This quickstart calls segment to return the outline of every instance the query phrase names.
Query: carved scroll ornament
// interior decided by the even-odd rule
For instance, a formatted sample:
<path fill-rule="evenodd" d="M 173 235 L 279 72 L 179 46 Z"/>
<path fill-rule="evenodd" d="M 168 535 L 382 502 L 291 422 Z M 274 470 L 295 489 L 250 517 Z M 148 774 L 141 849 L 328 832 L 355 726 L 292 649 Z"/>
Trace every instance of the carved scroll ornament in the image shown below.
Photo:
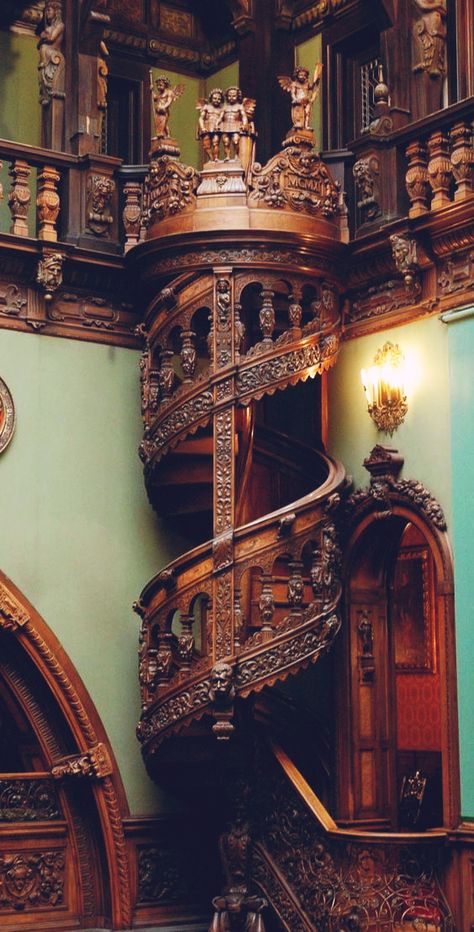
<path fill-rule="evenodd" d="M 102 779 L 112 774 L 113 770 L 111 762 L 106 748 L 101 742 L 94 747 L 90 749 L 85 753 L 64 758 L 53 766 L 51 771 L 52 775 L 56 780 L 66 776 L 77 776 L 94 777 Z"/>
<path fill-rule="evenodd" d="M 419 60 L 413 67 L 414 72 L 426 71 L 432 79 L 443 77 L 446 71 L 447 6 L 445 0 L 415 0 L 415 6 L 421 15 L 414 27 L 414 34 L 418 42 Z"/>

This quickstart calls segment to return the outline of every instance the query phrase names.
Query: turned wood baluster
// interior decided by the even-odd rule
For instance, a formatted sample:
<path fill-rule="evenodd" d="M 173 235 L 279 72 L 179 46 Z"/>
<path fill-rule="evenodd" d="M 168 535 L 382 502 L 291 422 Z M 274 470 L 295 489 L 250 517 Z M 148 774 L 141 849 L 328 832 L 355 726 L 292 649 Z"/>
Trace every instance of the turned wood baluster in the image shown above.
<path fill-rule="evenodd" d="M 142 217 L 142 210 L 141 206 L 142 194 L 142 187 L 139 182 L 129 181 L 124 186 L 124 194 L 125 202 L 122 214 L 122 218 L 126 236 L 125 245 L 125 251 L 135 244 L 139 242 Z"/>
<path fill-rule="evenodd" d="M 462 121 L 460 121 L 453 126 L 449 133 L 452 148 L 451 153 L 451 162 L 452 170 L 456 183 L 455 200 L 461 200 L 473 192 L 474 184 L 474 158 L 473 135 L 472 129 L 470 125 Z"/>
<path fill-rule="evenodd" d="M 175 374 L 172 365 L 173 351 L 169 349 L 165 349 L 160 354 L 160 368 L 158 374 L 158 378 L 162 399 L 167 398 L 172 394 L 175 378 Z"/>
<path fill-rule="evenodd" d="M 192 382 L 195 373 L 197 356 L 194 341 L 197 334 L 192 330 L 183 330 L 181 334 L 182 342 L 180 357 L 184 377 L 183 381 L 187 383 Z"/>
<path fill-rule="evenodd" d="M 292 615 L 300 615 L 302 611 L 302 605 L 304 598 L 304 583 L 302 574 L 303 564 L 301 560 L 289 562 L 290 576 L 288 582 L 287 598 L 292 610 Z"/>
<path fill-rule="evenodd" d="M 181 617 L 181 633 L 177 639 L 177 650 L 180 661 L 181 670 L 184 672 L 189 670 L 191 666 L 195 644 L 193 633 L 194 618 L 193 614 L 183 614 Z"/>
<path fill-rule="evenodd" d="M 262 580 L 262 589 L 258 605 L 262 624 L 261 632 L 264 640 L 270 640 L 273 635 L 272 621 L 275 610 L 275 604 L 273 594 L 272 581 L 272 576 L 268 574 L 263 574 L 261 578 Z"/>
<path fill-rule="evenodd" d="M 297 338 L 301 335 L 302 308 L 301 303 L 302 294 L 300 286 L 295 286 L 289 297 L 289 306 L 288 310 L 289 318 L 294 337 Z"/>
<path fill-rule="evenodd" d="M 274 291 L 268 288 L 264 288 L 261 293 L 262 302 L 262 306 L 259 313 L 259 320 L 261 329 L 263 336 L 263 344 L 268 347 L 272 347 L 273 343 L 272 336 L 275 325 L 275 313 L 273 303 Z"/>
<path fill-rule="evenodd" d="M 236 359 L 239 358 L 242 351 L 242 346 L 245 335 L 246 328 L 244 323 L 241 319 L 240 314 L 242 307 L 241 303 L 235 302 L 234 305 L 234 332 L 235 354 Z"/>
<path fill-rule="evenodd" d="M 428 174 L 428 163 L 426 149 L 417 140 L 408 146 L 406 150 L 409 165 L 405 178 L 406 187 L 410 202 L 409 217 L 416 217 L 424 214 L 428 212 L 429 183 Z"/>
<path fill-rule="evenodd" d="M 15 160 L 12 164 L 9 170 L 9 174 L 12 180 L 8 201 L 11 215 L 11 220 L 10 233 L 20 236 L 29 236 L 28 221 L 28 211 L 31 200 L 31 192 L 28 181 L 31 172 L 31 168 L 25 160 Z"/>
<path fill-rule="evenodd" d="M 241 605 L 241 589 L 236 587 L 234 591 L 234 648 L 237 653 L 241 646 L 241 642 L 243 623 L 243 615 Z"/>
<path fill-rule="evenodd" d="M 169 680 L 171 674 L 173 657 L 172 650 L 172 643 L 173 637 L 170 631 L 163 631 L 158 636 L 158 646 L 156 652 L 155 662 L 156 672 L 156 679 L 157 683 Z"/>
<path fill-rule="evenodd" d="M 430 135 L 428 142 L 428 150 L 429 154 L 428 171 L 428 175 L 433 193 L 433 197 L 431 205 L 432 210 L 440 209 L 450 203 L 449 191 L 452 178 L 452 170 L 449 155 L 449 150 L 448 137 L 443 133 L 438 131 Z"/>
<path fill-rule="evenodd" d="M 60 211 L 60 198 L 57 189 L 58 184 L 60 180 L 60 174 L 54 167 L 44 165 L 37 178 L 38 186 L 38 190 L 36 202 L 37 206 L 38 228 L 38 239 L 45 241 L 57 242 L 58 237 L 56 226 L 57 219 Z"/>

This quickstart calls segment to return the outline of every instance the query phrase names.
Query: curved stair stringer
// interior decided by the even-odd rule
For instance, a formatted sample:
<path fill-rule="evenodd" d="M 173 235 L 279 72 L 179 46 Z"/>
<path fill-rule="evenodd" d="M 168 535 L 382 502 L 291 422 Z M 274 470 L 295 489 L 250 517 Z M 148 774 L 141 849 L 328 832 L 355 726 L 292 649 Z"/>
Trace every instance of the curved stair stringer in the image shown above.
<path fill-rule="evenodd" d="M 213 694 L 212 677 L 221 637 L 231 635 L 225 645 L 230 648 L 217 659 L 232 668 L 232 694 L 243 698 L 285 679 L 314 662 L 332 643 L 340 627 L 339 604 L 341 589 L 338 573 L 339 554 L 333 517 L 345 479 L 344 468 L 324 456 L 329 476 L 318 490 L 275 512 L 234 531 L 231 536 L 204 544 L 170 564 L 147 585 L 136 608 L 143 617 L 140 639 L 140 678 L 143 712 L 137 731 L 147 757 L 154 753 L 165 737 L 178 732 L 205 714 L 227 711 L 226 703 Z M 204 651 L 183 664 L 179 663 L 180 639 L 171 632 L 170 619 L 178 612 L 189 618 L 193 600 L 203 594 L 212 605 L 221 597 L 223 580 L 226 588 L 230 544 L 232 548 L 233 590 L 233 614 L 222 619 L 216 610 L 211 610 Z M 256 568 L 262 575 L 262 593 L 258 605 L 259 627 L 239 642 L 239 608 L 236 596 L 243 573 Z M 288 581 L 289 599 L 288 610 L 274 627 L 270 624 L 272 615 L 271 572 L 273 563 L 284 556 L 293 567 Z M 311 581 L 303 582 L 299 565 L 304 550 L 309 544 L 312 550 Z M 223 621 L 229 623 L 229 630 L 222 634 Z"/>

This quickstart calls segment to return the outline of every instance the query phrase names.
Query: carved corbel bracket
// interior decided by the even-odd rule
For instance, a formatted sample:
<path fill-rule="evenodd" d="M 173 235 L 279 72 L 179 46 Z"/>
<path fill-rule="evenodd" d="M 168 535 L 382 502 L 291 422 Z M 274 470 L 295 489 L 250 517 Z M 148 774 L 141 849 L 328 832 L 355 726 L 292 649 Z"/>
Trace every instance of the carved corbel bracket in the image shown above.
<path fill-rule="evenodd" d="M 293 526 L 296 518 L 296 513 L 292 512 L 280 518 L 277 536 L 279 538 L 288 537 L 291 535 Z"/>
<path fill-rule="evenodd" d="M 107 749 L 104 744 L 98 743 L 95 747 L 91 748 L 83 754 L 67 756 L 61 759 L 52 767 L 51 772 L 53 778 L 58 779 L 69 776 L 75 776 L 102 779 L 113 774 L 113 768 Z"/>
<path fill-rule="evenodd" d="M 218 661 L 212 668 L 210 676 L 209 699 L 212 705 L 212 709 L 215 722 L 212 729 L 218 741 L 228 741 L 235 729 L 232 720 L 234 709 L 233 705 L 235 697 L 234 669 L 231 664 L 224 661 Z"/>
<path fill-rule="evenodd" d="M 414 298 L 421 293 L 420 272 L 420 261 L 418 251 L 418 245 L 416 239 L 408 234 L 404 233 L 390 235 L 390 240 L 393 258 L 398 272 L 402 275 L 407 290 Z"/>
<path fill-rule="evenodd" d="M 253 0 L 227 0 L 233 14 L 232 24 L 239 35 L 242 36 L 255 30 L 255 21 L 253 13 Z"/>
<path fill-rule="evenodd" d="M 0 584 L 0 629 L 6 631 L 15 632 L 26 624 L 30 619 L 29 615 L 11 592 L 2 584 Z"/>
<path fill-rule="evenodd" d="M 52 252 L 44 252 L 38 262 L 36 277 L 36 281 L 43 291 L 45 300 L 51 301 L 55 292 L 60 288 L 63 280 L 63 268 L 64 256 L 61 252 L 56 251 Z"/>
<path fill-rule="evenodd" d="M 163 569 L 158 575 L 156 579 L 157 587 L 159 589 L 163 589 L 167 592 L 175 588 L 176 584 L 176 580 L 175 571 L 172 569 Z"/>

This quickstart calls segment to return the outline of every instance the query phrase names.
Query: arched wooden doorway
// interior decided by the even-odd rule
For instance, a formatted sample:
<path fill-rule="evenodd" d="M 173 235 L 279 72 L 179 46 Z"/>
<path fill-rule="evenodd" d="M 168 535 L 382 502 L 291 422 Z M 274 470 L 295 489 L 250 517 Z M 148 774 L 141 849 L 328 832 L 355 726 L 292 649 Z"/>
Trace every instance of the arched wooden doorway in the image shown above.
<path fill-rule="evenodd" d="M 399 802 L 403 780 L 420 770 L 427 781 L 418 828 L 436 826 L 455 827 L 459 820 L 459 790 L 452 557 L 441 508 L 419 482 L 395 480 L 402 461 L 377 447 L 366 464 L 372 475 L 370 489 L 354 494 L 349 501 L 344 573 L 345 587 L 345 622 L 339 659 L 339 675 L 346 682 L 339 701 L 339 774 L 339 814 L 342 819 L 368 828 L 398 830 L 409 828 Z"/>
<path fill-rule="evenodd" d="M 85 928 L 101 925 L 121 929 L 130 927 L 131 915 L 129 868 L 122 819 L 127 813 L 125 795 L 104 729 L 83 684 L 53 633 L 17 588 L 0 572 L 0 754 L 0 921 L 3 932 L 17 932 L 18 928 L 34 930 Z"/>

